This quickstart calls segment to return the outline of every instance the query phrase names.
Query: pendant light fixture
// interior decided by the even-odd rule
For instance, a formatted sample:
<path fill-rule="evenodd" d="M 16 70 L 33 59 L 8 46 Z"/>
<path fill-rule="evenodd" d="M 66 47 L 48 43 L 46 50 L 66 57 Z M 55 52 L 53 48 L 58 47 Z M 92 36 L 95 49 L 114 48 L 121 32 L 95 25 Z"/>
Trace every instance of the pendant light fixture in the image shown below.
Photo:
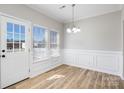
<path fill-rule="evenodd" d="M 78 27 L 76 27 L 75 23 L 74 14 L 75 10 L 74 10 L 76 5 L 74 4 L 72 4 L 72 22 L 69 28 L 67 28 L 67 32 L 70 33 L 75 33 L 80 32 L 80 28 Z"/>

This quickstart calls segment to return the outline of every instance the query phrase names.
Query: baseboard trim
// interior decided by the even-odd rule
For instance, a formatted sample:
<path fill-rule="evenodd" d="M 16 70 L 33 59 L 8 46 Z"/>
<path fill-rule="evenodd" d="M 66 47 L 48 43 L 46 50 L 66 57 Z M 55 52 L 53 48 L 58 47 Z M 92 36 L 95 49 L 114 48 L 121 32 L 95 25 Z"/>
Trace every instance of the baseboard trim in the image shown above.
<path fill-rule="evenodd" d="M 77 67 L 84 69 L 88 69 L 89 70 L 100 72 L 108 74 L 117 75 L 115 76 L 119 76 L 122 77 L 120 75 L 115 73 L 107 72 L 103 70 L 93 68 L 85 67 L 80 66 L 72 64 L 64 64 L 67 65 Z"/>

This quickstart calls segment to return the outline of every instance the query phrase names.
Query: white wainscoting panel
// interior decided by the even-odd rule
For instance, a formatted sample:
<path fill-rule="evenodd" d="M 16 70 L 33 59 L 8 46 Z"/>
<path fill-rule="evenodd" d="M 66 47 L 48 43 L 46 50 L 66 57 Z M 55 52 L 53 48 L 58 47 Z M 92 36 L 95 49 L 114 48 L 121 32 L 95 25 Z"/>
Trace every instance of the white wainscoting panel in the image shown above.
<path fill-rule="evenodd" d="M 123 72 L 123 53 L 120 51 L 108 51 L 92 50 L 87 50 L 71 49 L 64 49 L 63 52 L 63 64 L 66 64 L 79 67 L 84 68 L 90 69 L 102 72 L 111 74 L 118 75 L 122 77 L 123 75 L 122 76 Z"/>
<path fill-rule="evenodd" d="M 37 62 L 33 62 L 31 65 L 31 68 L 30 77 L 34 77 L 45 72 L 50 70 L 62 64 L 61 60 L 61 56 L 57 56 L 59 57 L 52 57 L 46 60 L 41 61 Z"/>

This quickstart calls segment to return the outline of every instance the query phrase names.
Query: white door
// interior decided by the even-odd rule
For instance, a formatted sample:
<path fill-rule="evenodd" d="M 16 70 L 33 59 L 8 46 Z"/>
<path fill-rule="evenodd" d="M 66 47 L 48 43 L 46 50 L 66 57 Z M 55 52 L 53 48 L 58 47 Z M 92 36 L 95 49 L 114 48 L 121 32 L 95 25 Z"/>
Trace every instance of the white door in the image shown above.
<path fill-rule="evenodd" d="M 29 53 L 28 48 L 29 50 L 28 44 L 29 46 L 28 42 L 29 38 L 28 40 L 29 33 L 28 28 L 29 30 L 29 25 L 27 21 L 22 21 L 15 19 L 2 16 L 0 16 L 0 23 L 1 27 L 0 28 L 1 46 L 1 64 L 1 88 L 3 88 L 20 81 L 27 78 L 29 74 Z"/>

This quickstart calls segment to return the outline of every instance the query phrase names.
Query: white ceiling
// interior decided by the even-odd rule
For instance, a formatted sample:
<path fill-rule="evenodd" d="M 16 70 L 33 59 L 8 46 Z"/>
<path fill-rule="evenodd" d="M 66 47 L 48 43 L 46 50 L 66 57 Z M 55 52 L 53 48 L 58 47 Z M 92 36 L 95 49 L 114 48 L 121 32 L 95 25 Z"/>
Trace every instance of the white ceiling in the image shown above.
<path fill-rule="evenodd" d="M 72 17 L 72 8 L 70 4 L 64 4 L 65 5 L 67 6 L 63 9 L 59 9 L 59 6 L 60 8 L 63 4 L 32 4 L 30 5 L 26 5 L 29 7 L 41 13 L 54 19 L 61 22 L 65 23 L 70 21 Z M 75 19 L 77 20 L 86 18 L 94 16 L 96 16 L 111 12 L 117 11 L 121 9 L 121 5 L 117 4 L 77 4 L 75 8 Z"/>

